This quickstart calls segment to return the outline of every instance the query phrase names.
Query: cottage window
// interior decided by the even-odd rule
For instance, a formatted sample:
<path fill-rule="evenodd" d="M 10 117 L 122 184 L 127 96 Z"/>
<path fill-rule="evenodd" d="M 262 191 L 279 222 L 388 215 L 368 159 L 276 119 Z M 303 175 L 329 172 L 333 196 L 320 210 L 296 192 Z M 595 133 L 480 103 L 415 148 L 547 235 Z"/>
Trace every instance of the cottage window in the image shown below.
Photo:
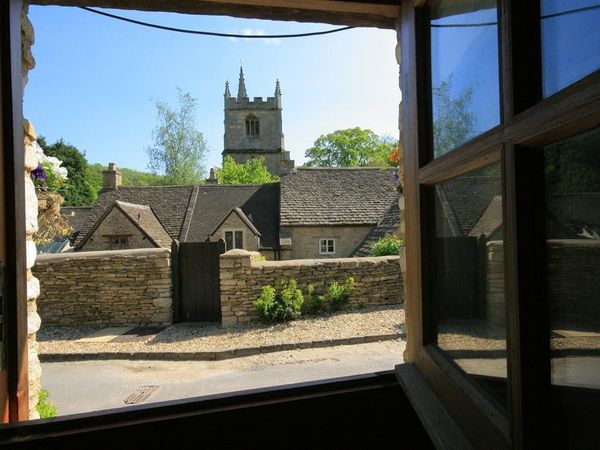
<path fill-rule="evenodd" d="M 249 137 L 259 137 L 260 133 L 259 120 L 256 116 L 252 115 L 251 115 L 246 118 L 246 135 Z"/>
<path fill-rule="evenodd" d="M 319 242 L 319 254 L 324 255 L 328 255 L 335 254 L 335 239 L 327 238 L 322 238 Z"/>
<path fill-rule="evenodd" d="M 243 230 L 229 230 L 223 232 L 223 238 L 225 242 L 225 246 L 226 246 L 225 250 L 228 251 L 232 249 L 243 249 L 244 247 Z"/>
<path fill-rule="evenodd" d="M 111 250 L 126 249 L 130 248 L 129 243 L 129 236 L 125 235 L 118 235 L 116 236 L 106 236 L 107 239 Z"/>

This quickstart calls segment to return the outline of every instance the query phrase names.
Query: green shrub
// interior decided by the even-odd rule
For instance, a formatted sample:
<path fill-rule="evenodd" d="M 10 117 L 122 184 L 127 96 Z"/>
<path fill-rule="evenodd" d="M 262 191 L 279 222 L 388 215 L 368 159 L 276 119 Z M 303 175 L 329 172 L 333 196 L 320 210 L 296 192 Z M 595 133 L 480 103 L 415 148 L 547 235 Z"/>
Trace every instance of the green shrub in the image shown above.
<path fill-rule="evenodd" d="M 307 292 L 305 298 L 305 311 L 310 314 L 318 314 L 326 309 L 326 299 L 324 295 L 319 295 L 315 294 L 314 290 L 314 286 L 311 284 L 307 284 Z"/>
<path fill-rule="evenodd" d="M 402 240 L 391 235 L 387 235 L 377 241 L 373 246 L 371 253 L 372 256 L 376 256 L 399 255 L 400 249 L 404 244 Z"/>
<path fill-rule="evenodd" d="M 348 303 L 349 299 L 349 292 L 353 286 L 355 281 L 353 277 L 348 277 L 344 283 L 339 283 L 335 281 L 330 284 L 328 288 L 327 294 L 332 310 L 339 310 Z"/>
<path fill-rule="evenodd" d="M 304 302 L 304 298 L 301 290 L 297 288 L 297 281 L 293 279 L 286 282 L 281 281 L 279 293 L 270 285 L 264 286 L 261 291 L 261 295 L 253 304 L 265 322 L 269 323 L 278 322 L 295 319 L 301 315 L 300 311 Z"/>
<path fill-rule="evenodd" d="M 57 410 L 56 406 L 51 403 L 48 399 L 49 395 L 47 389 L 40 389 L 38 401 L 36 408 L 39 414 L 42 419 L 46 418 L 55 417 L 57 414 Z"/>

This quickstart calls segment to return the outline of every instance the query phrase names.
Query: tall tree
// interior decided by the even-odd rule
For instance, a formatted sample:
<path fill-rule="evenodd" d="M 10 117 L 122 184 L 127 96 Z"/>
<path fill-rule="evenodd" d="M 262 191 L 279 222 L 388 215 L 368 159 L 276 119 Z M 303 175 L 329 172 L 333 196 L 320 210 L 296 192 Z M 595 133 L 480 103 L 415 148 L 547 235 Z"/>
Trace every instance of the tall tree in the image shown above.
<path fill-rule="evenodd" d="M 278 176 L 271 175 L 264 163 L 264 157 L 250 159 L 243 164 L 236 163 L 232 156 L 227 156 L 223 163 L 223 167 L 216 170 L 216 176 L 220 184 L 265 184 L 278 182 L 280 180 Z"/>
<path fill-rule="evenodd" d="M 176 110 L 164 102 L 156 102 L 158 124 L 153 132 L 154 144 L 147 148 L 149 159 L 148 168 L 155 174 L 164 173 L 166 183 L 176 185 L 201 183 L 204 178 L 205 169 L 204 162 L 207 150 L 205 141 L 202 133 L 195 128 L 195 117 L 197 100 L 188 93 L 184 93 L 178 88 L 178 98 L 179 104 Z"/>
<path fill-rule="evenodd" d="M 473 90 L 470 88 L 464 89 L 457 97 L 452 97 L 451 93 L 452 89 L 452 77 L 446 81 L 441 82 L 439 87 L 433 89 L 433 134 L 434 156 L 438 157 L 444 154 L 466 142 L 474 134 L 475 117 L 471 110 L 471 105 Z"/>
<path fill-rule="evenodd" d="M 338 130 L 326 135 L 322 135 L 317 139 L 312 147 L 305 151 L 305 155 L 308 159 L 304 165 L 309 167 L 345 167 L 368 166 L 389 166 L 389 158 L 398 142 L 386 136 L 380 137 L 371 130 L 357 127 L 349 129 Z"/>
<path fill-rule="evenodd" d="M 87 176 L 88 163 L 84 155 L 76 147 L 64 142 L 62 138 L 53 144 L 48 145 L 43 137 L 38 137 L 37 141 L 44 151 L 45 155 L 55 157 L 62 161 L 62 165 L 67 169 L 68 173 L 64 195 L 64 206 L 82 206 L 91 205 L 95 200 L 96 196 Z"/>

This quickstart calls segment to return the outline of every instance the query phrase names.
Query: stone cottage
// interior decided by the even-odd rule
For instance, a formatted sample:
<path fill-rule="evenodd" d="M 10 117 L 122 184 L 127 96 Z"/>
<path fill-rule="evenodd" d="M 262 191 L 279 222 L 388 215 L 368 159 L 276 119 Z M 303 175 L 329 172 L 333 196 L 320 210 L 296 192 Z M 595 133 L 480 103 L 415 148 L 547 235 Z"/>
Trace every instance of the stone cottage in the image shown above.
<path fill-rule="evenodd" d="M 373 244 L 381 237 L 387 234 L 397 234 L 400 224 L 400 219 L 398 206 L 399 196 L 390 169 L 374 168 L 310 168 L 298 167 L 289 175 L 282 177 L 281 184 L 281 197 L 280 240 L 282 259 L 325 258 L 334 258 L 354 256 L 368 256 Z"/>
<path fill-rule="evenodd" d="M 116 165 L 111 164 L 111 170 L 116 174 L 113 178 L 105 177 L 106 182 L 87 220 L 78 232 L 74 245 L 76 251 L 85 251 L 127 248 L 170 247 L 173 240 L 181 242 L 199 242 L 223 239 L 227 249 L 240 248 L 261 252 L 267 259 L 277 259 L 277 221 L 279 205 L 279 185 L 223 185 L 128 187 L 121 186 Z"/>
<path fill-rule="evenodd" d="M 283 176 L 280 183 L 261 185 L 222 185 L 210 183 L 194 186 L 125 187 L 120 185 L 116 165 L 110 164 L 115 177 L 106 177 L 104 187 L 89 215 L 88 219 L 77 233 L 74 245 L 76 251 L 86 251 L 128 248 L 170 247 L 172 240 L 183 242 L 225 241 L 227 251 L 235 248 L 258 251 L 268 260 L 315 258 L 331 258 L 369 255 L 372 246 L 381 236 L 397 233 L 400 223 L 398 206 L 399 196 L 389 169 L 367 168 L 297 168 L 290 174 Z"/>

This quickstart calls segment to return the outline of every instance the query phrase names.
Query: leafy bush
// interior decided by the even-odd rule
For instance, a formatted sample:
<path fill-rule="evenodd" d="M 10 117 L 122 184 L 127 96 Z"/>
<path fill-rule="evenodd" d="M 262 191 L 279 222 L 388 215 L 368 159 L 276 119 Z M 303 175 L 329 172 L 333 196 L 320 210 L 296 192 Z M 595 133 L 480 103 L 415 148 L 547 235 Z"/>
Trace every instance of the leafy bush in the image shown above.
<path fill-rule="evenodd" d="M 304 302 L 304 298 L 301 290 L 297 288 L 297 281 L 293 279 L 286 282 L 281 281 L 279 294 L 275 288 L 269 285 L 263 287 L 261 291 L 261 295 L 253 304 L 265 322 L 269 323 L 278 322 L 295 319 L 300 316 L 300 311 Z"/>
<path fill-rule="evenodd" d="M 56 406 L 51 403 L 48 399 L 49 394 L 46 389 L 41 389 L 39 393 L 38 404 L 37 402 L 36 409 L 42 419 L 46 418 L 55 417 L 57 414 L 57 410 Z"/>
<path fill-rule="evenodd" d="M 305 311 L 310 314 L 316 314 L 321 312 L 326 309 L 326 297 L 323 295 L 319 295 L 315 294 L 314 290 L 314 286 L 311 284 L 307 284 L 307 292 L 305 298 Z"/>
<path fill-rule="evenodd" d="M 332 310 L 338 310 L 347 304 L 349 300 L 349 292 L 352 288 L 355 281 L 353 277 L 348 277 L 344 283 L 339 283 L 335 281 L 330 284 L 327 293 Z"/>
<path fill-rule="evenodd" d="M 375 243 L 371 252 L 372 256 L 376 256 L 399 255 L 400 249 L 403 245 L 403 240 L 397 238 L 391 235 L 386 235 Z"/>

